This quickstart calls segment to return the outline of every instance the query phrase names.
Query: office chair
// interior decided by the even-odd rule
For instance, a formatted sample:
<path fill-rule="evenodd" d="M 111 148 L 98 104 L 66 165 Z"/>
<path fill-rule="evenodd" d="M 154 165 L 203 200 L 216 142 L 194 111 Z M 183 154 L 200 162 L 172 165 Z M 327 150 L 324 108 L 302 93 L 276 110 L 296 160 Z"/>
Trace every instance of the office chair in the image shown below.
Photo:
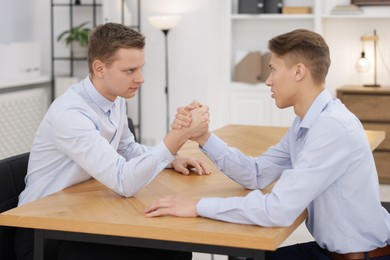
<path fill-rule="evenodd" d="M 24 190 L 25 186 L 24 179 L 27 173 L 27 168 L 29 156 L 29 153 L 25 153 L 23 154 L 17 155 L 1 160 L 0 161 L 0 212 L 4 212 L 17 206 L 18 202 L 18 197 L 20 193 Z M 0 259 L 7 259 L 11 260 L 16 259 L 14 248 L 14 237 L 16 228 L 10 227 L 6 227 L 0 226 Z"/>
<path fill-rule="evenodd" d="M 0 161 L 0 213 L 16 207 L 18 203 L 19 194 L 25 189 L 25 177 L 27 173 L 27 168 L 30 153 L 24 153 L 1 160 Z M 0 259 L 9 260 L 15 260 L 16 258 L 14 243 L 15 234 L 16 228 L 14 227 L 0 226 Z M 56 259 L 58 242 L 55 240 L 50 240 L 45 247 L 45 259 Z"/>
<path fill-rule="evenodd" d="M 135 129 L 133 122 L 131 118 L 128 118 L 128 126 L 131 132 L 133 133 L 135 141 L 137 141 L 137 139 Z"/>
<path fill-rule="evenodd" d="M 390 213 L 390 202 L 387 202 L 381 201 L 382 206 Z"/>

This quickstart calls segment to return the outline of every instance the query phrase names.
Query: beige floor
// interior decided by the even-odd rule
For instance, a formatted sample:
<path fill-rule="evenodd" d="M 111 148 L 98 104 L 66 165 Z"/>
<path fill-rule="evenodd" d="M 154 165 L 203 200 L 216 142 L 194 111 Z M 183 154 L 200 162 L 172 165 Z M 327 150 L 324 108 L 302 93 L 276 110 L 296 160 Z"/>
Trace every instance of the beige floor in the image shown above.
<path fill-rule="evenodd" d="M 307 230 L 304 224 L 302 224 L 294 233 L 290 235 L 286 241 L 282 244 L 282 246 L 308 241 L 312 241 L 313 239 L 309 232 Z M 227 256 L 221 255 L 215 255 L 213 256 L 209 254 L 198 253 L 194 253 L 193 256 L 193 260 L 227 260 Z M 382 201 L 390 201 L 390 185 L 380 185 L 380 196 Z"/>

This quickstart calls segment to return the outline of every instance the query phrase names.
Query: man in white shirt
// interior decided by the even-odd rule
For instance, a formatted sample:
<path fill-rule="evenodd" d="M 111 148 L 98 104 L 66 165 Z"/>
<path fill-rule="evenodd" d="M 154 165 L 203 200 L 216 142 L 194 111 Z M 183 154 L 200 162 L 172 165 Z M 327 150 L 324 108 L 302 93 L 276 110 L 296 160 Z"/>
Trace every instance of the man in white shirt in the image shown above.
<path fill-rule="evenodd" d="M 143 35 L 121 24 L 107 23 L 96 28 L 89 37 L 88 57 L 89 75 L 78 83 L 73 85 L 61 96 L 54 101 L 39 126 L 31 149 L 25 190 L 19 196 L 19 206 L 89 179 L 94 178 L 122 196 L 129 197 L 149 183 L 166 167 L 171 167 L 183 174 L 189 174 L 189 168 L 196 168 L 198 174 L 209 174 L 209 167 L 196 159 L 179 157 L 176 153 L 190 137 L 196 137 L 208 128 L 209 116 L 207 107 L 196 109 L 193 114 L 194 123 L 184 131 L 172 129 L 156 147 L 148 147 L 135 142 L 133 134 L 129 131 L 125 99 L 134 97 L 140 86 L 144 81 L 143 73 L 145 40 Z M 60 259 L 109 259 L 130 259 L 191 259 L 191 253 L 106 246 L 96 246 L 90 251 L 91 246 L 67 242 L 62 242 L 60 248 Z M 16 237 L 18 259 L 32 259 L 33 236 L 30 230 L 19 229 Z"/>
<path fill-rule="evenodd" d="M 373 157 L 362 124 L 338 99 L 333 99 L 325 87 L 325 80 L 330 64 L 329 47 L 319 34 L 306 30 L 296 30 L 273 38 L 268 42 L 271 53 L 270 67 L 271 71 L 266 83 L 270 88 L 272 97 L 279 108 L 293 107 L 296 117 L 290 129 L 277 145 L 271 147 L 263 154 L 257 157 L 250 157 L 227 145 L 216 136 L 208 131 L 194 140 L 198 142 L 203 152 L 229 177 L 252 191 L 244 197 L 193 199 L 178 195 L 162 198 L 154 203 L 144 211 L 148 217 L 167 215 L 186 217 L 201 216 L 224 221 L 245 224 L 255 224 L 261 226 L 289 226 L 306 209 L 308 213 L 306 225 L 316 241 L 281 248 L 274 252 L 267 253 L 265 259 L 390 259 L 390 215 L 380 204 L 378 178 Z M 185 129 L 192 120 L 190 110 L 200 106 L 195 103 L 185 108 L 181 108 L 176 116 L 175 129 Z M 270 193 L 266 194 L 259 190 L 278 180 Z"/>

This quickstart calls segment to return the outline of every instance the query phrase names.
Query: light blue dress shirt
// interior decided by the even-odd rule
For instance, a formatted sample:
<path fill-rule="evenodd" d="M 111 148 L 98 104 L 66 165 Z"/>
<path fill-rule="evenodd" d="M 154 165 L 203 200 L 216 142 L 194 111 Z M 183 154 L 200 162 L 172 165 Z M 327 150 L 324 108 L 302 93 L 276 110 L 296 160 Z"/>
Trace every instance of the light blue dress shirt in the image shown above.
<path fill-rule="evenodd" d="M 205 217 L 231 222 L 264 226 L 289 226 L 306 208 L 308 212 L 306 226 L 320 246 L 334 252 L 343 253 L 367 251 L 390 244 L 390 216 L 380 203 L 378 178 L 372 153 L 363 128 L 359 120 L 337 99 L 333 99 L 326 89 L 315 100 L 303 119 L 296 117 L 292 126 L 278 144 L 270 148 L 263 154 L 256 158 L 246 156 L 236 149 L 228 146 L 213 134 L 202 149 L 227 176 L 249 189 L 254 190 L 244 197 L 216 198 L 202 198 L 197 206 L 198 214 Z M 260 190 L 273 182 L 278 179 L 271 193 L 263 194 Z"/>
<path fill-rule="evenodd" d="M 173 161 L 174 157 L 169 151 L 163 142 L 154 147 L 146 147 L 134 141 L 134 137 L 128 127 L 125 98 L 118 97 L 113 103 L 101 95 L 95 88 L 87 75 L 87 77 L 71 87 L 61 96 L 53 102 L 38 128 L 31 150 L 26 179 L 26 187 L 19 197 L 19 205 L 27 203 L 61 190 L 72 185 L 85 181 L 93 177 L 122 196 L 131 196 L 151 181 L 168 165 Z"/>

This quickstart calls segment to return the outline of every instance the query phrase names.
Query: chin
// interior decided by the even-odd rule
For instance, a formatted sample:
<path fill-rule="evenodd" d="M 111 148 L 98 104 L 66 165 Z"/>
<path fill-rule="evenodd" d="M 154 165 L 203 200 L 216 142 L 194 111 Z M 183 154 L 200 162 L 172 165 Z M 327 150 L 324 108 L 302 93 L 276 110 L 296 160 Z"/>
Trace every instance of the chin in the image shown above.
<path fill-rule="evenodd" d="M 120 96 L 126 99 L 130 99 L 134 97 L 135 95 L 135 93 L 131 93 L 122 95 Z"/>
<path fill-rule="evenodd" d="M 289 107 L 283 104 L 277 103 L 279 102 L 275 101 L 276 106 L 281 109 L 283 109 L 287 107 Z"/>

